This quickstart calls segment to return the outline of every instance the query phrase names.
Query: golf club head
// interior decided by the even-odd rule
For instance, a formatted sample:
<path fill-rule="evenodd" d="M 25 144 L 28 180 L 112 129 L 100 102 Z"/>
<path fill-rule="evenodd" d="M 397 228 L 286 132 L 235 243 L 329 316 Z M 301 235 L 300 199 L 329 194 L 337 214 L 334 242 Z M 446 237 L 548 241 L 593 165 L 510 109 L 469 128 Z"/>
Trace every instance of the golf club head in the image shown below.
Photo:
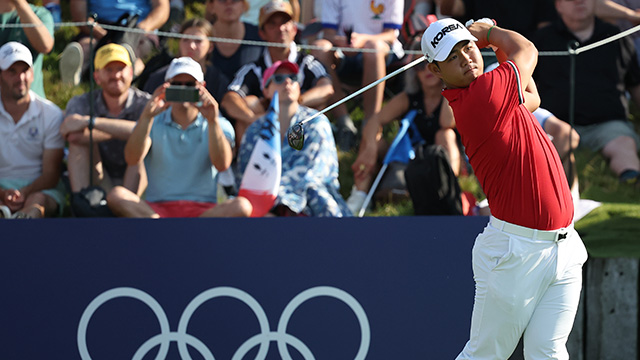
<path fill-rule="evenodd" d="M 304 145 L 304 130 L 302 124 L 295 124 L 288 130 L 287 135 L 287 139 L 289 144 L 293 149 L 297 150 L 301 150 Z"/>

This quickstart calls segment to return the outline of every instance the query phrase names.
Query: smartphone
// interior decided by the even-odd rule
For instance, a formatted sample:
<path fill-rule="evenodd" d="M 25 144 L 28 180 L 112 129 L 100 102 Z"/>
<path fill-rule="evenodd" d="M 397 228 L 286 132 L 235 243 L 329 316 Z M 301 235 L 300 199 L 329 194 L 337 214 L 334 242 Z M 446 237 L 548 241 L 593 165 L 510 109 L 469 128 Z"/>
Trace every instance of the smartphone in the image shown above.
<path fill-rule="evenodd" d="M 195 103 L 200 102 L 200 97 L 198 88 L 189 86 L 179 85 L 172 85 L 167 87 L 165 91 L 165 100 L 169 102 L 190 102 Z"/>

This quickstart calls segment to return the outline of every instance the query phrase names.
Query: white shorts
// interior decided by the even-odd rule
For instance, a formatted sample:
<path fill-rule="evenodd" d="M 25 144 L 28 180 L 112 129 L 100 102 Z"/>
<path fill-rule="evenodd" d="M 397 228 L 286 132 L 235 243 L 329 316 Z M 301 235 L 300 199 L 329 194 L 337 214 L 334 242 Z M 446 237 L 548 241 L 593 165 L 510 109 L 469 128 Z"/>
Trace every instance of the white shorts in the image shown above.
<path fill-rule="evenodd" d="M 579 301 L 582 284 L 582 266 L 587 258 L 586 248 L 573 226 L 556 231 L 541 231 L 510 224 L 491 216 L 490 222 L 476 240 L 473 250 L 473 268 L 476 290 L 469 341 L 456 359 L 508 359 L 523 335 L 525 359 L 569 359 L 565 344 L 572 328 Z"/>

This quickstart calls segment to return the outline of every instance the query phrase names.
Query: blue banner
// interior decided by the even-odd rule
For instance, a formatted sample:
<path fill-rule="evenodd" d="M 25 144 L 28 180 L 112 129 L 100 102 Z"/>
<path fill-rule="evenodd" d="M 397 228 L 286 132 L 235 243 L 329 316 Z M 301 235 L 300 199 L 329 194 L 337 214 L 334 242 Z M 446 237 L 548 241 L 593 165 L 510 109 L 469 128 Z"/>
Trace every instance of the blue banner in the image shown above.
<path fill-rule="evenodd" d="M 35 221 L 1 220 L 0 262 L 2 291 L 0 299 L 0 359 L 316 359 L 453 359 L 467 341 L 474 293 L 470 254 L 474 239 L 488 221 L 486 217 L 451 217 L 419 217 L 328 219 L 315 218 L 233 219 L 174 219 L 152 220 L 114 219 L 48 219 Z"/>

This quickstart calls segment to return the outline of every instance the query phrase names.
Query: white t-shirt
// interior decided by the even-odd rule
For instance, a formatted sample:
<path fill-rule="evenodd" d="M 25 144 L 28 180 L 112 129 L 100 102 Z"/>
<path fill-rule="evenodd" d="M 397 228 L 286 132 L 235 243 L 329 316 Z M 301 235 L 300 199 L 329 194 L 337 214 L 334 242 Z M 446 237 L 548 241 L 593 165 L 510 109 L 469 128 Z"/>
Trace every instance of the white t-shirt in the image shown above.
<path fill-rule="evenodd" d="M 322 6 L 322 13 L 321 20 L 323 27 L 335 29 L 339 35 L 345 35 L 345 29 L 349 28 L 354 32 L 364 34 L 378 34 L 387 29 L 394 29 L 397 37 L 402 25 L 404 14 L 404 0 L 324 0 Z M 396 53 L 402 52 L 402 45 L 396 37 L 395 43 L 391 46 Z"/>
<path fill-rule="evenodd" d="M 28 109 L 16 124 L 13 119 L 6 111 L 1 100 L 0 103 L 0 178 L 34 180 L 42 175 L 42 157 L 45 149 L 59 149 L 64 148 L 64 140 L 60 133 L 60 128 L 63 118 L 63 113 L 54 103 L 37 95 L 30 90 L 31 103 Z"/>

